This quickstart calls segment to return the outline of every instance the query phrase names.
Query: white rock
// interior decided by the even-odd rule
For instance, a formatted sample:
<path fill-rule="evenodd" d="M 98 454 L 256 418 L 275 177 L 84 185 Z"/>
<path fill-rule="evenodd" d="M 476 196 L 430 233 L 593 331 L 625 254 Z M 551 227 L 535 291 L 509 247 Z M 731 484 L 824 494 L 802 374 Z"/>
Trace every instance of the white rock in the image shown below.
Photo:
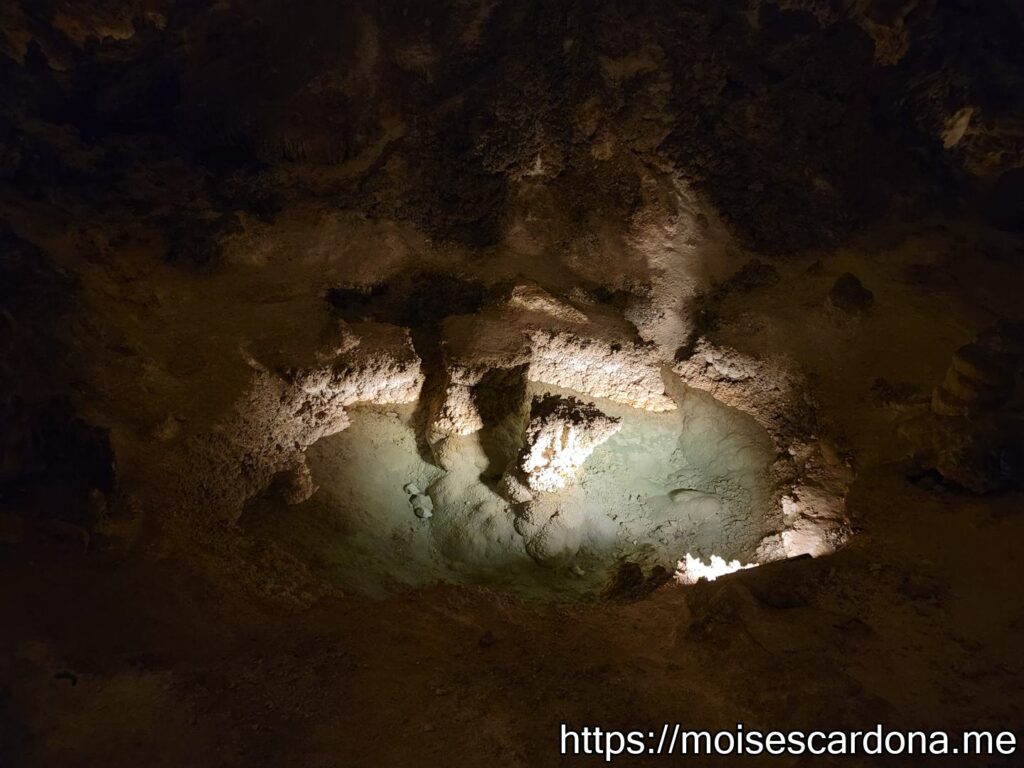
<path fill-rule="evenodd" d="M 519 476 L 503 482 L 506 487 L 515 488 L 515 480 L 520 480 L 532 491 L 560 491 L 574 481 L 578 470 L 595 449 L 620 430 L 622 424 L 619 419 L 605 415 L 592 404 L 584 403 L 574 398 L 549 395 L 533 399 L 523 448 L 512 471 Z"/>
<path fill-rule="evenodd" d="M 535 331 L 530 336 L 530 364 L 527 376 L 532 381 L 568 388 L 593 397 L 604 397 L 635 408 L 657 412 L 674 410 L 676 406 L 673 400 L 665 394 L 665 388 L 661 376 L 661 366 L 654 348 L 640 343 L 592 338 L 577 333 L 544 331 Z"/>
<path fill-rule="evenodd" d="M 418 494 L 410 497 L 410 502 L 417 517 L 423 519 L 427 519 L 433 517 L 433 503 L 430 497 L 424 494 Z"/>

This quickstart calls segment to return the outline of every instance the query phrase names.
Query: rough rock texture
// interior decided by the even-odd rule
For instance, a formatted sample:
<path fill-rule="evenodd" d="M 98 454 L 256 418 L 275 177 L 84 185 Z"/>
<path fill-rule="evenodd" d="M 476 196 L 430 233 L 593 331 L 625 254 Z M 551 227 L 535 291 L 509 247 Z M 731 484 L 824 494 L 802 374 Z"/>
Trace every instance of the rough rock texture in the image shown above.
<path fill-rule="evenodd" d="M 638 343 L 609 342 L 571 333 L 541 330 L 531 334 L 529 341 L 531 354 L 527 376 L 531 381 L 563 387 L 594 397 L 604 397 L 634 407 L 655 412 L 674 410 L 675 404 L 666 394 L 661 375 L 661 365 L 654 348 Z"/>
<path fill-rule="evenodd" d="M 569 323 L 580 324 L 586 323 L 588 319 L 586 315 L 565 301 L 558 300 L 538 285 L 515 285 L 509 292 L 508 296 L 505 300 L 506 305 L 513 308 L 518 308 L 526 311 L 546 314 L 557 320 Z"/>
<path fill-rule="evenodd" d="M 311 471 L 304 457 L 300 455 L 292 467 L 276 474 L 271 481 L 269 492 L 288 505 L 294 505 L 302 503 L 309 499 L 317 491 L 317 487 L 312 478 Z"/>
<path fill-rule="evenodd" d="M 506 470 L 502 475 L 498 484 L 498 489 L 502 496 L 515 504 L 524 504 L 533 500 L 534 496 L 518 468 L 513 467 Z"/>
<path fill-rule="evenodd" d="M 480 431 L 487 423 L 494 424 L 506 414 L 519 409 L 525 398 L 525 365 L 516 365 L 514 361 L 505 360 L 507 364 L 492 366 L 481 363 L 474 365 L 456 364 L 446 365 L 443 375 L 443 385 L 433 406 L 429 434 L 433 441 L 445 435 L 467 435 Z"/>
<path fill-rule="evenodd" d="M 761 359 L 712 342 L 706 338 L 699 338 L 689 355 L 675 363 L 672 370 L 689 386 L 707 392 L 722 402 L 752 416 L 772 437 L 780 449 L 786 449 L 794 438 L 808 434 L 814 429 L 814 405 L 809 395 L 806 383 L 791 361 L 775 358 Z"/>
<path fill-rule="evenodd" d="M 271 220 L 288 199 L 308 195 L 414 223 L 438 238 L 487 247 L 524 228 L 517 215 L 536 193 L 551 184 L 560 210 L 529 219 L 535 229 L 559 220 L 571 224 L 577 249 L 613 215 L 629 221 L 645 195 L 645 168 L 669 161 L 708 198 L 742 239 L 766 250 L 792 250 L 833 239 L 905 203 L 908 187 L 930 201 L 951 197 L 937 191 L 938 180 L 969 188 L 950 172 L 966 170 L 983 178 L 1022 164 L 1019 148 L 1019 9 L 998 1 L 983 15 L 964 5 L 935 2 L 885 4 L 802 2 L 729 3 L 711 8 L 662 0 L 638 10 L 598 4 L 554 8 L 539 2 L 406 8 L 386 2 L 369 9 L 348 3 L 307 6 L 300 14 L 282 0 L 262 0 L 257 7 L 196 5 L 165 0 L 125 4 L 95 0 L 71 10 L 13 2 L 2 46 L 0 76 L 10 107 L 4 114 L 4 179 L 26 181 L 37 195 L 59 198 L 98 183 L 107 196 L 127 187 L 141 157 L 180 174 L 179 160 L 197 156 L 224 177 L 206 191 L 201 180 L 176 179 L 196 191 L 175 222 L 158 208 L 151 185 L 129 187 L 145 216 L 163 220 L 169 232 L 197 233 L 187 249 L 205 261 L 218 253 L 201 242 L 221 235 L 234 212 Z M 972 110 L 958 142 L 949 141 L 949 125 Z"/>
<path fill-rule="evenodd" d="M 676 405 L 666 393 L 661 374 L 662 365 L 654 346 L 637 340 L 631 327 L 594 307 L 578 308 L 530 285 L 513 288 L 510 298 L 477 315 L 452 317 L 444 321 L 442 335 L 443 380 L 431 409 L 431 434 L 435 440 L 444 435 L 466 435 L 480 430 L 487 421 L 487 403 L 515 397 L 524 380 L 566 388 L 593 397 L 604 397 L 633 407 L 654 412 L 673 410 Z"/>
<path fill-rule="evenodd" d="M 865 287 L 857 277 L 851 273 L 843 273 L 835 282 L 829 292 L 827 300 L 830 307 L 851 314 L 866 313 L 871 307 L 874 300 L 873 293 Z"/>
<path fill-rule="evenodd" d="M 815 556 L 833 551 L 848 539 L 850 530 L 844 500 L 853 474 L 817 434 L 816 406 L 805 378 L 791 361 L 777 358 L 760 359 L 700 338 L 688 357 L 676 363 L 674 370 L 688 386 L 708 392 L 721 402 L 751 415 L 771 436 L 780 457 L 772 470 L 779 492 L 784 529 L 763 542 L 758 554 L 759 563 L 808 553 Z"/>
<path fill-rule="evenodd" d="M 275 474 L 301 468 L 288 494 L 297 499 L 311 489 L 304 477 L 301 452 L 318 440 L 346 429 L 350 423 L 345 407 L 361 403 L 409 403 L 418 399 L 423 380 L 419 359 L 413 349 L 407 328 L 370 323 L 342 327 L 338 344 L 328 345 L 325 363 L 281 376 L 251 360 L 254 371 L 248 391 L 235 406 L 233 414 L 218 425 L 213 435 L 192 439 L 197 481 L 193 489 L 209 505 L 229 517 L 240 513 L 243 502 L 268 486 Z"/>
<path fill-rule="evenodd" d="M 686 723 L 711 730 L 741 721 L 807 732 L 827 722 L 858 730 L 880 721 L 956 729 L 1019 727 L 1022 521 L 1020 495 L 933 493 L 907 482 L 893 416 L 917 407 L 926 427 L 916 445 L 935 474 L 974 490 L 1006 489 L 1019 479 L 1019 399 L 980 357 L 949 354 L 994 317 L 1021 320 L 1019 243 L 1024 136 L 1024 9 L 1017 0 L 744 0 L 619 3 L 219 0 L 8 0 L 0 4 L 0 508 L 0 763 L 15 765 L 328 765 L 419 765 L 437 753 L 451 766 L 555 764 L 558 722 Z M 624 426 L 676 457 L 656 479 L 606 446 L 588 459 L 588 481 L 548 495 L 506 486 L 521 511 L 493 491 L 521 434 L 531 377 L 620 397 Z M 763 522 L 732 506 L 739 474 L 776 530 L 743 563 L 831 550 L 857 521 L 858 543 L 825 557 L 753 569 L 686 591 L 659 588 L 638 605 L 533 604 L 497 594 L 504 586 L 577 596 L 606 577 L 610 561 L 588 562 L 585 551 L 676 559 L 701 528 L 763 535 Z M 821 302 L 835 277 L 849 270 L 877 293 L 862 321 L 832 323 Z M 869 387 L 880 376 L 924 392 L 943 381 L 934 404 L 874 405 Z M 621 565 L 609 596 L 638 598 L 665 577 L 636 562 Z M 629 518 L 593 514 L 585 487 L 598 479 L 630 496 Z M 323 490 L 290 510 L 264 491 L 288 480 L 290 500 L 304 496 L 303 455 Z M 477 431 L 436 449 L 460 461 L 431 463 L 430 421 L 442 432 Z M 715 404 L 712 396 L 755 417 L 775 442 Z M 356 593 L 369 582 L 401 597 L 365 600 Z M 707 436 L 707 467 L 686 466 L 704 453 L 685 436 Z M 317 345 L 328 314 L 349 323 Z M 697 298 L 731 274 L 727 297 Z M 35 534 L 37 514 L 70 518 Z M 358 403 L 389 400 L 406 406 L 358 409 Z M 676 365 L 693 392 L 663 374 Z M 863 754 L 836 764 L 877 765 Z M 430 493 L 402 494 L 410 479 Z M 748 425 L 759 441 L 733 440 Z M 427 402 L 413 404 L 422 375 Z"/>
<path fill-rule="evenodd" d="M 1024 358 L 1024 333 L 1019 325 L 1006 324 L 987 330 L 955 352 L 944 378 L 933 390 L 929 412 L 915 414 L 901 425 L 903 435 L 915 449 L 917 461 L 925 467 L 933 469 L 949 482 L 977 493 L 984 493 L 1018 487 L 1024 474 L 1024 393 L 1021 382 Z"/>
<path fill-rule="evenodd" d="M 413 347 L 408 329 L 379 323 L 357 323 L 351 325 L 341 324 L 339 346 L 333 350 L 337 356 L 330 366 L 301 371 L 295 377 L 299 387 L 308 395 L 344 406 L 360 403 L 414 403 L 419 397 L 423 382 L 420 360 Z"/>
<path fill-rule="evenodd" d="M 525 432 L 523 448 L 509 472 L 518 474 L 524 485 L 532 491 L 551 492 L 561 490 L 574 481 L 578 470 L 595 449 L 620 430 L 621 420 L 604 415 L 594 404 L 554 395 L 542 397 L 535 397 L 530 407 L 530 419 Z M 514 480 L 509 486 L 516 487 Z"/>
<path fill-rule="evenodd" d="M 782 502 L 785 528 L 781 535 L 783 550 L 786 557 L 805 555 L 818 556 L 834 552 L 848 540 L 850 532 L 843 497 L 810 485 L 800 485 L 792 489 L 791 493 L 783 497 Z"/>

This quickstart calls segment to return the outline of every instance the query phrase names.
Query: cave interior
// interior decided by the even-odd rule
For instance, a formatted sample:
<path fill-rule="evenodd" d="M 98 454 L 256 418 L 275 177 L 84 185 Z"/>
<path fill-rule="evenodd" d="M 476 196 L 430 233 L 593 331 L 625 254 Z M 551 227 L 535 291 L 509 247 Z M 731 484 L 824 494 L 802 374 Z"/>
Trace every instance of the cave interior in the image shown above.
<path fill-rule="evenodd" d="M 755 0 L 395 1 L 0 0 L 0 766 L 560 766 L 560 726 L 785 730 L 890 728 L 1019 732 L 1024 712 L 1024 559 L 1024 123 L 1024 8 L 1014 0 Z M 773 758 L 777 765 L 920 766 L 914 757 L 859 755 Z M 994 751 L 985 766 L 1017 766 L 1023 753 Z M 664 765 L 665 755 L 622 754 L 628 765 Z M 706 765 L 761 765 L 720 755 Z"/>

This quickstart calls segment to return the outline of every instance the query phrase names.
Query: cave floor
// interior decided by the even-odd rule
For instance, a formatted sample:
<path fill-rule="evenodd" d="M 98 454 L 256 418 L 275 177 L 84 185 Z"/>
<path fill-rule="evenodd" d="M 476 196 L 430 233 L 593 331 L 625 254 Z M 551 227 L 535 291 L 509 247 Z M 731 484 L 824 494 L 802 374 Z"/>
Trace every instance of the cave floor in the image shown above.
<path fill-rule="evenodd" d="M 689 589 L 669 584 L 640 602 L 572 606 L 531 602 L 470 587 L 438 586 L 378 600 L 349 596 L 288 613 L 236 596 L 179 562 L 135 559 L 113 569 L 49 545 L 5 554 L 0 581 L 5 630 L 7 708 L 3 742 L 18 765 L 419 765 L 429 761 L 453 766 L 557 764 L 559 722 L 653 728 L 666 721 L 701 727 L 862 727 L 879 721 L 905 728 L 1013 728 L 1019 723 L 1024 675 L 1017 642 L 1024 612 L 1019 543 L 1024 532 L 1019 495 L 983 502 L 974 497 L 931 493 L 908 484 L 896 464 L 861 473 L 848 500 L 861 532 L 852 545 L 832 557 L 767 566 Z M 836 758 L 836 765 L 881 765 L 870 758 Z"/>
<path fill-rule="evenodd" d="M 1024 617 L 1024 583 L 1018 543 L 1024 536 L 1021 495 L 979 496 L 913 485 L 892 437 L 896 415 L 868 395 L 877 376 L 927 393 L 948 363 L 950 351 L 1017 299 L 1010 264 L 986 257 L 982 249 L 939 248 L 949 233 L 935 228 L 867 242 L 829 256 L 824 273 L 814 267 L 815 254 L 779 264 L 785 283 L 720 303 L 727 342 L 794 355 L 813 377 L 834 431 L 857 466 L 846 507 L 856 532 L 849 545 L 832 556 L 772 564 L 690 588 L 669 583 L 639 601 L 575 603 L 540 601 L 477 585 L 426 585 L 377 598 L 328 588 L 314 595 L 275 594 L 274 579 L 302 568 L 258 536 L 239 536 L 236 528 L 205 525 L 177 543 L 153 515 L 139 518 L 133 547 L 117 557 L 85 550 L 73 531 L 32 532 L 0 543 L 1 658 L 0 763 L 30 766 L 130 766 L 357 765 L 538 766 L 558 764 L 558 724 L 653 728 L 669 721 L 696 728 L 865 728 L 879 722 L 906 729 L 1011 729 L 1020 724 L 1024 681 L 1018 638 Z M 861 322 L 833 322 L 821 314 L 820 298 L 835 274 L 851 269 L 878 292 L 876 311 Z M 165 449 L 146 438 L 124 454 L 127 473 Z M 923 298 L 907 275 L 924 262 L 941 281 Z M 894 765 L 869 758 L 814 758 L 814 765 Z M 135 374 L 94 380 L 116 395 Z M 779 757 L 777 765 L 808 765 Z M 974 294 L 962 287 L 969 271 Z"/>

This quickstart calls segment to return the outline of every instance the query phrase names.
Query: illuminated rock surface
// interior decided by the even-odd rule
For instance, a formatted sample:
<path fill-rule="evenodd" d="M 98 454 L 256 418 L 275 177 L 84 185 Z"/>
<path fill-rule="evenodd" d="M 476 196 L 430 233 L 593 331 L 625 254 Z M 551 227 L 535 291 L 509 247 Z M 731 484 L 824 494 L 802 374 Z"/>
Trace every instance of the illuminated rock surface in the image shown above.
<path fill-rule="evenodd" d="M 575 399 L 549 396 L 532 400 L 530 412 L 530 420 L 526 428 L 524 447 L 516 461 L 515 471 L 521 473 L 527 487 L 534 491 L 558 491 L 574 481 L 577 472 L 593 451 L 621 429 L 621 420 L 606 416 L 591 403 L 583 403 Z"/>

